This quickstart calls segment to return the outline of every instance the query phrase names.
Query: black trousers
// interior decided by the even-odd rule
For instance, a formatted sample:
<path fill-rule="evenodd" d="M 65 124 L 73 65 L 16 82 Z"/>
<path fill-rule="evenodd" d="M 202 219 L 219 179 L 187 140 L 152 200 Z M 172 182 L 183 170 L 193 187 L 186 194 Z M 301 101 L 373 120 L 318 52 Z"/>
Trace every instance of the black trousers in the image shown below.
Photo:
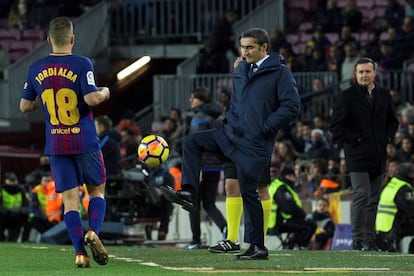
<path fill-rule="evenodd" d="M 191 228 L 193 236 L 192 240 L 196 243 L 201 243 L 201 216 L 200 212 L 202 207 L 206 213 L 213 221 L 218 227 L 222 232 L 226 225 L 226 220 L 221 212 L 216 205 L 216 198 L 218 185 L 220 177 L 220 171 L 215 172 L 202 172 L 202 179 L 197 196 L 196 209 L 194 212 L 190 212 L 190 218 Z"/>
<path fill-rule="evenodd" d="M 278 228 L 279 233 L 283 233 L 285 232 L 289 233 L 293 233 L 289 240 L 288 249 L 293 249 L 295 245 L 303 247 L 307 247 L 312 236 L 315 232 L 316 228 L 316 223 L 309 221 L 303 220 L 299 220 L 291 219 L 293 220 L 288 220 L 279 225 Z"/>
<path fill-rule="evenodd" d="M 197 132 L 186 136 L 184 140 L 183 149 L 182 172 L 182 181 L 184 190 L 190 184 L 196 192 L 199 190 L 199 174 L 201 167 L 201 157 L 203 152 L 212 152 L 222 156 L 223 162 L 229 159 L 236 164 L 241 194 L 243 202 L 245 227 L 244 242 L 264 247 L 263 220 L 263 211 L 258 192 L 258 186 L 259 180 L 267 166 L 270 159 L 270 155 L 260 154 L 253 148 L 238 148 L 234 146 L 224 133 L 224 130 L 219 128 Z"/>

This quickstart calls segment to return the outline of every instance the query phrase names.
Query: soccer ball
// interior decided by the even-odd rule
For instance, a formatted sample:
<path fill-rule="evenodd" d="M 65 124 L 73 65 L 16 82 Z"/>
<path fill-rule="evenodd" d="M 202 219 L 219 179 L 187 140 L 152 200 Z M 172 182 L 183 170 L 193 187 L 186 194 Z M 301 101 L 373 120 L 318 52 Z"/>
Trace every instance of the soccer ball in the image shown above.
<path fill-rule="evenodd" d="M 167 160 L 170 151 L 168 143 L 166 142 L 164 138 L 158 135 L 148 135 L 143 138 L 140 142 L 138 148 L 138 159 L 145 163 L 149 167 L 157 167 Z"/>

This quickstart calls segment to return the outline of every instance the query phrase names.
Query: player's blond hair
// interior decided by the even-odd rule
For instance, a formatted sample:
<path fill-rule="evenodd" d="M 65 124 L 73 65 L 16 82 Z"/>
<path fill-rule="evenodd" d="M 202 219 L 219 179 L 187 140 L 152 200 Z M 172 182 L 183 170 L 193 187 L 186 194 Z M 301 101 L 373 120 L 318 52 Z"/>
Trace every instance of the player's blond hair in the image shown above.
<path fill-rule="evenodd" d="M 73 25 L 71 20 L 67 17 L 56 17 L 50 22 L 49 27 L 49 35 L 53 43 L 54 44 L 59 47 L 59 46 L 63 46 L 69 44 L 70 40 L 73 35 Z"/>

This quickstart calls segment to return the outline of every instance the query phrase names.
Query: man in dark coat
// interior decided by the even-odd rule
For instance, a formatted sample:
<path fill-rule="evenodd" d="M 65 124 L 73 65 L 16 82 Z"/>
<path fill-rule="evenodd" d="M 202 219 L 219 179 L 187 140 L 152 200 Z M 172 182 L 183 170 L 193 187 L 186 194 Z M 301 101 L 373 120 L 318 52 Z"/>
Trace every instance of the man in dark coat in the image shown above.
<path fill-rule="evenodd" d="M 193 208 L 194 196 L 197 192 L 199 185 L 200 160 L 203 152 L 210 151 L 223 155 L 224 159 L 231 160 L 236 165 L 243 205 L 246 224 L 245 231 L 245 242 L 251 244 L 245 253 L 236 256 L 238 260 L 268 259 L 268 252 L 264 244 L 263 221 L 263 211 L 257 189 L 259 180 L 270 161 L 277 132 L 296 119 L 300 111 L 300 101 L 295 80 L 292 73 L 284 63 L 283 56 L 276 54 L 268 54 L 270 40 L 267 30 L 255 28 L 242 33 L 240 37 L 241 54 L 245 61 L 240 62 L 233 74 L 233 97 L 227 109 L 223 127 L 194 133 L 185 137 L 183 148 L 183 176 L 182 180 L 183 190 L 179 191 L 166 191 L 165 195 L 173 201 L 187 208 Z"/>
<path fill-rule="evenodd" d="M 343 146 L 347 168 L 350 173 L 353 192 L 351 211 L 353 250 L 378 250 L 375 242 L 375 219 L 382 181 L 383 181 L 386 161 L 386 147 L 393 137 L 398 127 L 398 120 L 395 113 L 389 91 L 379 86 L 374 82 L 376 74 L 376 64 L 372 59 L 362 58 L 355 64 L 355 84 L 338 95 L 330 123 L 330 128 L 335 142 Z"/>

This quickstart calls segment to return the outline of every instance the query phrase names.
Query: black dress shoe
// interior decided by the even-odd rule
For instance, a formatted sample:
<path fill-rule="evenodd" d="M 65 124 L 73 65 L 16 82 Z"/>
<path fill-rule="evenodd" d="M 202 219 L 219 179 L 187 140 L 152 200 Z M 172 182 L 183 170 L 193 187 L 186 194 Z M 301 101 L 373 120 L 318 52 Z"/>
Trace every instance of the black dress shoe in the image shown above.
<path fill-rule="evenodd" d="M 381 251 L 378 247 L 374 241 L 369 241 L 367 242 L 366 242 L 361 250 L 362 251 Z"/>
<path fill-rule="evenodd" d="M 183 190 L 177 191 L 171 187 L 167 185 L 165 185 L 160 187 L 162 194 L 170 201 L 178 204 L 182 206 L 182 208 L 190 212 L 195 211 L 196 209 L 194 205 L 194 198 L 193 194 L 189 191 Z"/>
<path fill-rule="evenodd" d="M 265 246 L 261 247 L 260 247 L 256 245 L 250 245 L 250 247 L 242 254 L 236 255 L 236 259 L 239 260 L 267 260 L 268 258 L 268 251 Z"/>
<path fill-rule="evenodd" d="M 363 250 L 364 246 L 363 242 L 359 240 L 354 240 L 352 243 L 352 250 L 356 250 L 359 251 Z"/>

